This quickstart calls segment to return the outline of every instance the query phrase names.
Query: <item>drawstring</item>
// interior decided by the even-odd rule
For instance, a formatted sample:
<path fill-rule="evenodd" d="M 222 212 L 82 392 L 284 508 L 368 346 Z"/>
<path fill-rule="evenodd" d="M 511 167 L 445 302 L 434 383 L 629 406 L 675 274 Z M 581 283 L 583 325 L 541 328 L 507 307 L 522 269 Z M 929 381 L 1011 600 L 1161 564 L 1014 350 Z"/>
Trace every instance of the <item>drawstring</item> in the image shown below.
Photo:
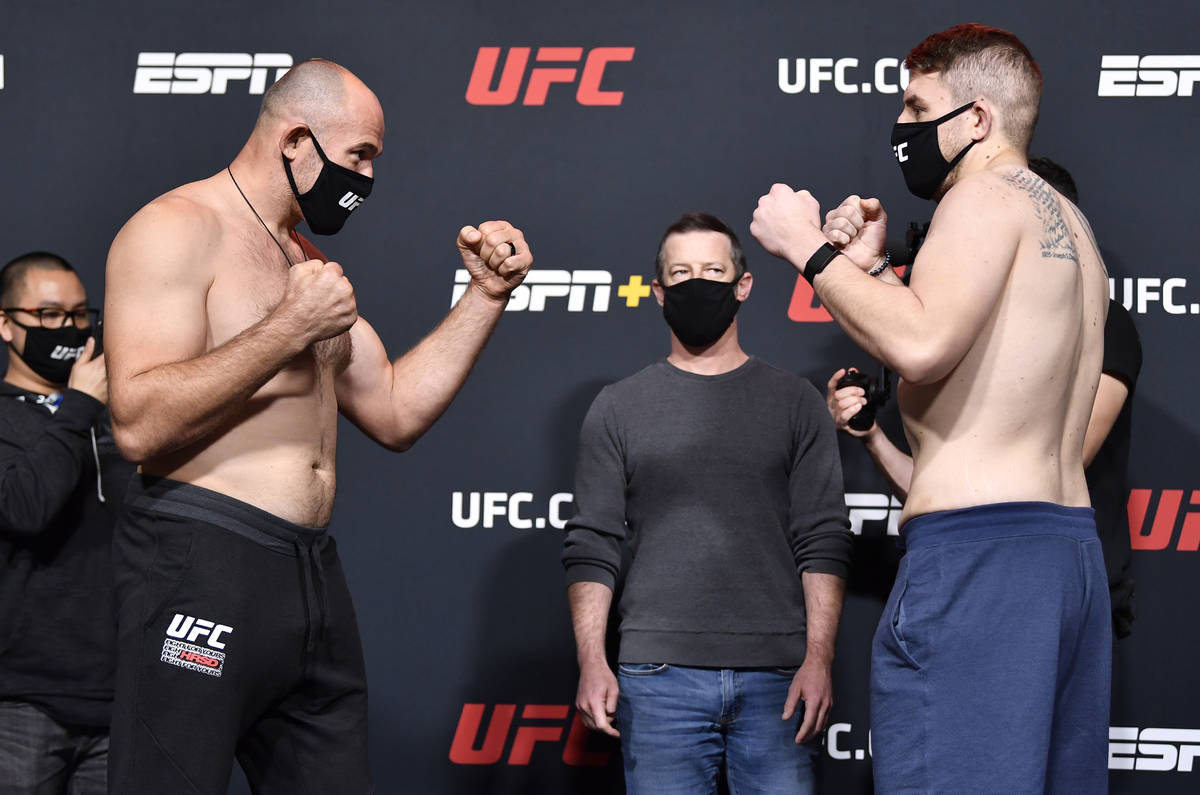
<path fill-rule="evenodd" d="M 306 667 L 309 659 L 314 653 L 318 643 L 324 639 L 328 613 L 326 579 L 324 573 L 320 547 L 316 542 L 306 547 L 297 539 L 294 546 L 301 570 L 301 577 L 303 585 L 306 621 L 305 635 Z"/>
<path fill-rule="evenodd" d="M 91 444 L 97 471 L 96 477 L 97 481 L 97 490 L 99 502 L 104 503 L 106 502 L 102 487 L 102 479 L 100 461 L 96 436 L 94 427 L 89 429 L 91 438 Z"/>

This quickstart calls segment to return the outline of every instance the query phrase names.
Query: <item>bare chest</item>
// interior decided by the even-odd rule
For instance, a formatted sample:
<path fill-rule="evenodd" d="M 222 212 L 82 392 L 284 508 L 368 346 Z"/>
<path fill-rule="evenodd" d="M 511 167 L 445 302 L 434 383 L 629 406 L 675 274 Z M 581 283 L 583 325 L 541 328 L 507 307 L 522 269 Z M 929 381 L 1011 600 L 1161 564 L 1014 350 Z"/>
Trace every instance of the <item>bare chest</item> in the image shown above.
<path fill-rule="evenodd" d="M 209 322 L 208 349 L 216 348 L 226 343 L 264 319 L 280 305 L 286 293 L 290 264 L 261 228 L 257 236 L 236 235 L 216 255 L 215 277 L 207 296 L 207 314 Z M 309 370 L 315 374 L 338 373 L 349 363 L 351 349 L 349 332 L 333 338 L 315 342 L 286 368 Z M 287 254 L 296 262 L 309 258 L 294 243 Z"/>

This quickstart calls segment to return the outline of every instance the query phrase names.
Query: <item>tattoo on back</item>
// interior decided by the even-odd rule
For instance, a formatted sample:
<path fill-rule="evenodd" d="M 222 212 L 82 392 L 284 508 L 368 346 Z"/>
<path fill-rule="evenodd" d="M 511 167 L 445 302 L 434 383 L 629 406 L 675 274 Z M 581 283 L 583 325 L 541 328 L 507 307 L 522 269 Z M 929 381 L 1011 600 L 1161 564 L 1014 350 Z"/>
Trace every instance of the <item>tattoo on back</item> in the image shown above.
<path fill-rule="evenodd" d="M 1064 217 L 1058 195 L 1044 180 L 1027 170 L 1022 169 L 1005 176 L 1005 181 L 1028 194 L 1032 201 L 1036 216 L 1042 224 L 1043 232 L 1040 243 L 1042 257 L 1071 260 L 1078 266 L 1080 261 L 1071 230 Z"/>

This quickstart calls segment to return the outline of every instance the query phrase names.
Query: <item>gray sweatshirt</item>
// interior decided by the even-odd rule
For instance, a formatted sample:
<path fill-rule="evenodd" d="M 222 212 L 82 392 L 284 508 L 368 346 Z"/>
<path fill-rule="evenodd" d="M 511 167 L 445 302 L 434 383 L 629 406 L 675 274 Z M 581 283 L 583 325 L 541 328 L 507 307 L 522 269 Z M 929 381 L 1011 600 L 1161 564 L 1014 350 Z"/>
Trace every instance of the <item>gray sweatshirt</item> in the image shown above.
<path fill-rule="evenodd" d="M 587 580 L 613 587 L 622 564 L 621 542 L 627 542 L 632 558 L 620 603 L 620 661 L 714 667 L 779 667 L 801 665 L 805 652 L 805 613 L 800 573 L 805 571 L 846 576 L 852 549 L 835 430 L 821 395 L 810 382 L 753 357 L 735 370 L 711 377 L 685 372 L 663 360 L 599 392 L 583 423 L 577 461 L 574 517 L 568 522 L 563 557 L 568 584 Z"/>

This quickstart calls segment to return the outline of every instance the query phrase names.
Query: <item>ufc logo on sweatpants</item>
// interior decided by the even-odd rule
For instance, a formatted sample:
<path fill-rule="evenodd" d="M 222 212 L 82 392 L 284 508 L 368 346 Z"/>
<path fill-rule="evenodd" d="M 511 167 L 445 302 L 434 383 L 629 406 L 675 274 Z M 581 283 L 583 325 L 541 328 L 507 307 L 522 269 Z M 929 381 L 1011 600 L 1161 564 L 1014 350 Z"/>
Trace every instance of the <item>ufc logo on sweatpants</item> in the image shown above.
<path fill-rule="evenodd" d="M 162 650 L 161 661 L 179 667 L 213 676 L 220 677 L 223 669 L 225 654 L 214 649 L 224 649 L 226 644 L 220 638 L 233 632 L 233 627 L 204 619 L 200 619 L 176 613 L 166 632 L 167 636 Z M 208 648 L 194 644 L 202 638 Z"/>

